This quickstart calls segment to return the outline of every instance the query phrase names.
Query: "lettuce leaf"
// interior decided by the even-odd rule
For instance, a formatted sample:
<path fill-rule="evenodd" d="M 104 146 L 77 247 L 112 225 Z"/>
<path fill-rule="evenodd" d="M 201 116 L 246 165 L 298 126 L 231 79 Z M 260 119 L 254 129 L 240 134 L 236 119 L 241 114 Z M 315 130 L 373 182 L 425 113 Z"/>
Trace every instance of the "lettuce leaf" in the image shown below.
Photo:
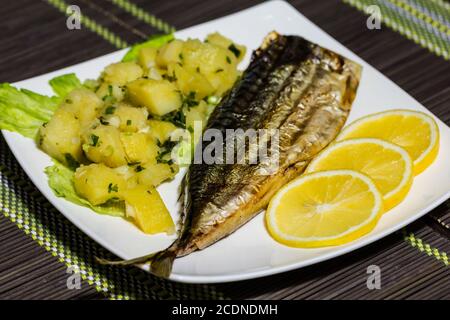
<path fill-rule="evenodd" d="M 50 97 L 38 94 L 25 89 L 18 89 L 5 82 L 4 84 L 0 84 L 0 129 L 4 129 L 20 133 L 25 137 L 34 138 L 40 126 L 45 122 L 49 121 L 54 112 L 58 106 L 59 102 L 59 97 Z"/>
<path fill-rule="evenodd" d="M 51 97 L 35 93 L 26 89 L 18 89 L 7 83 L 0 84 L 0 129 L 17 132 L 26 137 L 33 138 L 36 136 L 38 130 L 42 124 L 49 121 L 59 104 L 64 98 L 68 92 L 78 87 L 81 87 L 81 83 L 73 73 L 52 78 L 49 82 L 56 95 Z"/>
<path fill-rule="evenodd" d="M 64 99 L 68 93 L 69 93 L 73 90 L 82 86 L 81 82 L 80 81 L 74 73 L 69 73 L 71 74 L 66 74 L 59 76 L 56 77 L 50 80 L 49 83 L 56 95 L 62 99 Z"/>
<path fill-rule="evenodd" d="M 138 54 L 140 49 L 150 47 L 154 48 L 158 48 L 165 44 L 166 43 L 174 39 L 174 35 L 172 34 L 168 34 L 166 35 L 157 35 L 150 38 L 146 41 L 132 46 L 122 59 L 122 62 L 135 61 L 137 60 Z"/>
<path fill-rule="evenodd" d="M 67 200 L 76 204 L 88 207 L 100 214 L 108 214 L 108 215 L 124 217 L 125 213 L 123 202 L 115 202 L 111 201 L 106 204 L 94 206 L 89 201 L 78 196 L 74 188 L 73 181 L 74 171 L 73 171 L 62 164 L 54 160 L 54 165 L 46 168 L 45 172 L 48 177 L 48 184 L 52 189 L 56 196 L 65 198 Z"/>

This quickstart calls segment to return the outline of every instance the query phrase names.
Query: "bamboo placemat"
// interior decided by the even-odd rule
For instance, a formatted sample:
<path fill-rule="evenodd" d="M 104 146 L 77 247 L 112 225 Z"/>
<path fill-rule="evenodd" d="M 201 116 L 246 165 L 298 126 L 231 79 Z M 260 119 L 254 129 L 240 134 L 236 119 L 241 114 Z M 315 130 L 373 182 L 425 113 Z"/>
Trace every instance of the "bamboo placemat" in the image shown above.
<path fill-rule="evenodd" d="M 182 285 L 158 279 L 136 268 L 121 269 L 100 266 L 92 260 L 93 255 L 108 256 L 107 252 L 71 224 L 48 203 L 33 186 L 1 139 L 0 144 L 0 205 L 3 215 L 0 219 L 0 298 L 41 298 L 186 299 L 267 298 L 279 299 L 420 298 L 450 298 L 450 272 L 448 266 L 450 209 L 448 201 L 413 225 L 372 245 L 342 257 L 314 266 L 267 278 L 222 285 Z M 69 1 L 83 9 L 82 30 L 68 31 L 65 27 L 65 15 L 67 3 L 62 0 L 18 0 L 3 6 L 0 25 L 7 31 L 0 35 L 2 59 L 0 63 L 0 81 L 12 82 L 86 60 L 142 40 L 153 34 L 179 29 L 231 13 L 256 4 L 260 1 L 203 1 L 85 0 Z M 450 11 L 448 3 L 441 0 L 419 1 L 374 0 L 369 3 L 379 5 L 384 23 L 381 30 L 367 30 L 366 16 L 337 0 L 317 1 L 301 0 L 292 2 L 301 12 L 341 42 L 395 81 L 445 122 L 450 124 L 450 86 L 450 66 L 445 60 L 449 54 L 448 30 Z M 368 290 L 365 284 L 367 265 L 377 264 L 382 270 L 382 290 Z M 80 271 L 85 282 L 80 290 L 67 290 L 66 281 L 70 274 L 66 273 L 67 266 L 73 266 Z M 368 2 L 347 0 L 350 4 L 363 11 Z M 31 31 L 26 25 L 40 25 Z M 14 16 L 20 10 L 20 17 Z"/>

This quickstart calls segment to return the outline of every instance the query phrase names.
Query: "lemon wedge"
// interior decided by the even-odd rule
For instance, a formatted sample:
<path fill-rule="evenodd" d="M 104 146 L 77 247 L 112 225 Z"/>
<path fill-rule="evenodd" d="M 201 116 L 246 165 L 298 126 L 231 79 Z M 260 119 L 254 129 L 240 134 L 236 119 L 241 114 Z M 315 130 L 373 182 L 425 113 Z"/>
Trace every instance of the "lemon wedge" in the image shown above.
<path fill-rule="evenodd" d="M 368 176 L 372 179 L 382 194 L 384 199 L 384 206 L 385 210 L 389 210 L 399 204 L 406 196 L 411 186 L 413 179 L 413 167 L 411 158 L 407 152 L 402 148 L 394 144 L 378 139 L 362 138 L 360 139 L 351 139 L 338 142 L 331 145 L 322 151 L 309 165 L 306 170 L 307 173 L 319 171 L 342 169 L 354 170 L 362 173 Z"/>
<path fill-rule="evenodd" d="M 435 159 L 439 150 L 439 130 L 437 125 L 432 117 L 424 113 L 415 111 L 398 109 L 382 112 L 363 117 L 345 127 L 336 140 L 343 140 L 353 138 L 376 138 L 388 141 L 404 148 L 410 155 L 414 163 L 414 174 L 417 175 L 426 169 Z"/>
<path fill-rule="evenodd" d="M 381 194 L 372 180 L 364 174 L 350 170 L 332 170 L 303 175 L 282 187 L 272 199 L 266 212 L 266 224 L 270 233 L 274 239 L 284 244 L 295 247 L 320 247 L 344 244 L 358 238 L 371 231 L 377 223 L 382 213 L 383 201 Z"/>

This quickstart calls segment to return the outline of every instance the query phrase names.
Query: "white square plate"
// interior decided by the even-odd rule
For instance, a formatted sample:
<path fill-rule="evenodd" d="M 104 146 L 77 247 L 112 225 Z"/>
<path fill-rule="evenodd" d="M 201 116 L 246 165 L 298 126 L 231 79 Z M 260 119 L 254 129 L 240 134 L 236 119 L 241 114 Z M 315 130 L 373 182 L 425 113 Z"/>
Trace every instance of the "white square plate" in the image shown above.
<path fill-rule="evenodd" d="M 441 133 L 440 152 L 437 159 L 426 171 L 416 178 L 409 194 L 403 203 L 382 217 L 376 228 L 369 234 L 347 245 L 316 249 L 297 249 L 284 246 L 274 241 L 266 231 L 261 214 L 231 235 L 206 249 L 176 260 L 171 279 L 179 282 L 201 283 L 225 282 L 259 277 L 278 273 L 306 266 L 338 256 L 373 242 L 397 230 L 419 218 L 450 197 L 450 129 L 436 118 Z M 229 16 L 183 30 L 176 33 L 179 38 L 203 38 L 209 33 L 218 31 L 238 42 L 246 45 L 250 51 L 258 47 L 267 33 L 274 30 L 282 34 L 295 34 L 339 53 L 360 63 L 363 67 L 361 83 L 348 122 L 368 114 L 392 108 L 404 108 L 431 113 L 395 84 L 323 31 L 286 3 L 281 1 L 272 1 Z M 4 136 L 15 156 L 32 181 L 52 204 L 73 223 L 97 242 L 121 258 L 128 259 L 154 252 L 167 247 L 174 239 L 163 235 L 148 236 L 142 233 L 132 224 L 122 219 L 96 214 L 89 209 L 71 203 L 55 196 L 48 186 L 44 168 L 52 164 L 50 158 L 38 148 L 32 140 L 24 138 L 18 134 L 4 131 Z M 52 94 L 47 82 L 53 77 L 70 72 L 76 73 L 80 79 L 96 78 L 105 66 L 122 58 L 125 49 L 71 67 L 20 82 L 14 85 L 44 94 Z M 182 175 L 181 172 L 174 181 L 162 185 L 159 190 L 174 218 L 177 218 L 176 202 L 178 186 Z M 249 58 L 248 54 L 243 66 L 248 64 Z"/>

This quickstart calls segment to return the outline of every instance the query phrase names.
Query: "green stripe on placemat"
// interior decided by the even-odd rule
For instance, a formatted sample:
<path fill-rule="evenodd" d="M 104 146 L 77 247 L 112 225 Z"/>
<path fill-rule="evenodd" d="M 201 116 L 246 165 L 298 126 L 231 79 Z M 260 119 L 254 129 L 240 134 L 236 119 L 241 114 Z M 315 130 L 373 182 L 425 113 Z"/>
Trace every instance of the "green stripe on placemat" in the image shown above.
<path fill-rule="evenodd" d="M 448 256 L 446 252 L 443 252 L 436 248 L 432 247 L 428 244 L 423 241 L 422 239 L 418 238 L 411 232 L 407 234 L 405 230 L 404 232 L 404 240 L 408 243 L 413 247 L 418 249 L 421 252 L 425 253 L 429 256 L 433 257 L 437 260 L 442 262 L 445 266 L 449 266 L 449 261 Z"/>
<path fill-rule="evenodd" d="M 365 12 L 368 7 L 374 5 L 378 6 L 381 12 L 381 21 L 391 28 L 413 41 L 447 60 L 450 59 L 450 5 L 440 0 L 342 0 L 345 2 Z"/>
<path fill-rule="evenodd" d="M 129 47 L 128 43 L 106 28 L 98 24 L 93 20 L 85 15 L 82 15 L 80 20 L 81 24 L 85 26 L 89 30 L 95 33 L 116 47 L 120 49 L 124 48 Z M 61 12 L 69 16 L 67 9 L 68 5 L 65 1 L 61 0 L 44 0 L 56 8 Z"/>
<path fill-rule="evenodd" d="M 118 6 L 131 14 L 140 20 L 166 33 L 171 33 L 175 31 L 175 28 L 171 26 L 155 16 L 148 13 L 134 4 L 126 0 L 109 0 Z"/>
<path fill-rule="evenodd" d="M 175 283 L 157 278 L 137 268 L 132 267 L 122 268 L 100 265 L 94 261 L 94 256 L 112 257 L 110 253 L 88 237 L 73 225 L 48 202 L 34 186 L 20 167 L 1 136 L 0 139 L 0 211 L 27 234 L 68 267 L 78 270 L 84 280 L 112 299 L 222 299 L 227 298 L 212 285 L 191 285 Z M 343 0 L 363 10 L 368 5 L 376 4 L 380 6 L 384 22 L 396 30 L 445 58 L 449 58 L 449 35 L 450 7 L 440 0 L 412 0 L 408 1 L 386 0 Z M 146 23 L 165 32 L 173 32 L 174 28 L 126 0 L 109 0 L 114 4 Z M 128 43 L 112 32 L 83 14 L 82 25 L 118 48 L 128 47 Z M 411 233 L 405 235 L 404 240 L 413 247 L 442 262 L 448 267 L 448 258 L 446 253 L 432 247 Z M 66 13 L 67 3 L 62 0 L 45 0 L 63 13 Z"/>

